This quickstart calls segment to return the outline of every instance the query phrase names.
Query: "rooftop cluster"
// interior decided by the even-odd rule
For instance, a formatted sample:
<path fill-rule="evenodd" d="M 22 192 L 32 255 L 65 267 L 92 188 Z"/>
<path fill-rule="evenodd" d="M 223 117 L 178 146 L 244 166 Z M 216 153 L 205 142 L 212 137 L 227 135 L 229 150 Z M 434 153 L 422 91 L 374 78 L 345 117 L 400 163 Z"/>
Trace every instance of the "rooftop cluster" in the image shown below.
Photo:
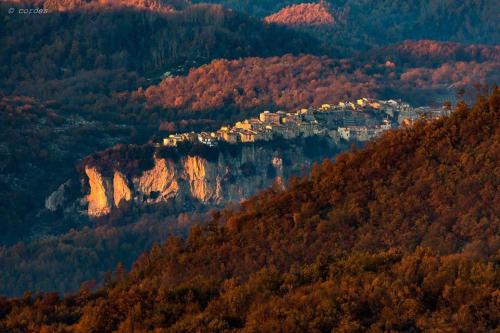
<path fill-rule="evenodd" d="M 363 98 L 353 101 L 341 101 L 337 105 L 325 104 L 318 108 L 305 108 L 291 112 L 278 111 L 276 112 L 264 111 L 257 117 L 239 121 L 233 125 L 222 126 L 219 130 L 212 132 L 193 132 L 172 134 L 163 140 L 163 146 L 176 146 L 181 142 L 198 142 L 211 146 L 216 146 L 218 142 L 223 141 L 234 144 L 261 141 L 270 141 L 277 137 L 292 139 L 300 136 L 307 137 L 315 135 L 328 136 L 335 140 L 348 140 L 367 141 L 394 127 L 410 124 L 420 117 L 429 117 L 433 118 L 441 116 L 447 113 L 446 109 L 426 107 L 413 108 L 408 104 L 398 100 L 379 100 Z"/>

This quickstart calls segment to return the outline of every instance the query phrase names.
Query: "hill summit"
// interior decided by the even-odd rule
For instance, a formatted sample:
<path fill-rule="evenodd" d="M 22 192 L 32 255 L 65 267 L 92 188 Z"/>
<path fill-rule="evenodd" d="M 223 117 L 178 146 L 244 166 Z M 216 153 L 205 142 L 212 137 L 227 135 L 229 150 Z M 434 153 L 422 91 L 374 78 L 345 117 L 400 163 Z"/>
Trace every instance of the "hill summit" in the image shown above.
<path fill-rule="evenodd" d="M 273 14 L 264 18 L 265 23 L 274 23 L 293 26 L 317 26 L 332 25 L 336 22 L 331 12 L 329 5 L 323 2 L 319 3 L 304 3 L 288 6 Z"/>

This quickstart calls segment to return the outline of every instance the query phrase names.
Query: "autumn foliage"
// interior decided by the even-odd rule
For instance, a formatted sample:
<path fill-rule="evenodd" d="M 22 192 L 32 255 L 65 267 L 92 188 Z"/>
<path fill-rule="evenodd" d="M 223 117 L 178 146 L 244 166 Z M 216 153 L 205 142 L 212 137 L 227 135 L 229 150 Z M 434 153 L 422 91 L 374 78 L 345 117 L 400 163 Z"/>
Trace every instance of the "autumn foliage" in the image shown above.
<path fill-rule="evenodd" d="M 197 111 L 225 106 L 234 105 L 240 108 L 250 108 L 260 106 L 275 106 L 284 108 L 303 107 L 318 105 L 323 101 L 358 96 L 372 95 L 374 84 L 373 80 L 360 73 L 349 75 L 343 72 L 337 61 L 324 57 L 319 57 L 308 55 L 300 56 L 286 55 L 281 57 L 261 58 L 245 58 L 238 60 L 215 60 L 210 64 L 191 70 L 187 76 L 168 78 L 163 81 L 157 86 L 153 86 L 147 89 L 144 94 L 149 104 L 162 106 L 168 108 L 177 108 Z"/>
<path fill-rule="evenodd" d="M 433 102 L 432 93 L 422 97 L 417 88 L 429 91 L 447 90 L 452 87 L 469 87 L 476 83 L 493 83 L 499 80 L 500 64 L 494 52 L 496 48 L 487 46 L 474 48 L 457 45 L 455 57 L 447 57 L 445 52 L 436 50 L 436 60 L 431 63 L 424 61 L 440 43 L 430 42 L 427 47 L 409 43 L 394 47 L 405 51 L 391 53 L 387 50 L 379 50 L 376 56 L 368 52 L 356 58 L 337 60 L 326 57 L 307 55 L 296 56 L 289 54 L 280 57 L 258 58 L 254 57 L 231 60 L 217 59 L 206 65 L 191 69 L 186 76 L 177 76 L 166 78 L 158 86 L 152 86 L 135 94 L 145 98 L 149 106 L 188 111 L 214 110 L 224 108 L 228 109 L 277 108 L 291 109 L 300 107 L 319 106 L 324 103 L 335 103 L 341 100 L 352 100 L 361 96 L 372 97 L 403 97 L 414 104 L 424 104 Z M 420 54 L 416 54 L 411 58 L 403 56 L 412 49 L 420 50 Z M 460 56 L 462 50 L 468 52 L 469 56 Z"/>
<path fill-rule="evenodd" d="M 460 103 L 453 114 L 430 123 L 420 122 L 412 127 L 389 133 L 360 150 L 339 155 L 334 162 L 326 161 L 314 169 L 309 177 L 294 180 L 286 191 L 268 190 L 245 202 L 240 210 L 228 210 L 213 214 L 212 222 L 205 226 L 192 228 L 186 241 L 174 237 L 140 257 L 129 274 L 125 274 L 120 267 L 105 287 L 93 292 L 85 285 L 77 295 L 60 298 L 55 294 L 30 295 L 17 299 L 0 299 L 0 331 L 87 332 L 230 332 L 364 332 L 368 331 L 417 332 L 445 331 L 452 332 L 491 332 L 500 325 L 499 297 L 500 203 L 498 194 L 500 143 L 500 92 L 497 88 L 489 98 L 480 97 L 472 108 Z"/>
<path fill-rule="evenodd" d="M 267 23 L 274 23 L 295 26 L 310 26 L 333 25 L 335 20 L 328 5 L 322 2 L 323 3 L 305 3 L 288 6 L 273 14 L 263 19 Z"/>

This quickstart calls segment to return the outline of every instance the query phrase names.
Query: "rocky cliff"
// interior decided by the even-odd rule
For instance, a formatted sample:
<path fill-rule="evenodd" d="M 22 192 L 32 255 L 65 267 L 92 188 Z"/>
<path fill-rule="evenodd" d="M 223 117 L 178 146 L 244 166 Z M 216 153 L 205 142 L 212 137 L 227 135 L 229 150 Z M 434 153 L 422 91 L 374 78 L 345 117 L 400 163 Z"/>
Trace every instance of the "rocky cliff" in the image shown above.
<path fill-rule="evenodd" d="M 84 173 L 83 179 L 87 193 L 85 197 L 88 215 L 93 217 L 105 216 L 121 205 L 132 204 L 139 207 L 147 205 L 170 202 L 181 206 L 189 202 L 198 202 L 209 205 L 218 205 L 228 202 L 238 202 L 273 184 L 281 186 L 290 176 L 305 173 L 319 157 L 308 154 L 304 145 L 292 145 L 285 149 L 274 149 L 270 146 L 246 145 L 231 153 L 219 151 L 210 158 L 189 154 L 173 157 L 161 156 L 156 149 L 152 154 L 152 168 L 132 172 L 116 163 L 105 171 L 98 163 L 89 163 L 83 166 Z M 332 156 L 338 150 L 332 147 L 323 153 Z"/>

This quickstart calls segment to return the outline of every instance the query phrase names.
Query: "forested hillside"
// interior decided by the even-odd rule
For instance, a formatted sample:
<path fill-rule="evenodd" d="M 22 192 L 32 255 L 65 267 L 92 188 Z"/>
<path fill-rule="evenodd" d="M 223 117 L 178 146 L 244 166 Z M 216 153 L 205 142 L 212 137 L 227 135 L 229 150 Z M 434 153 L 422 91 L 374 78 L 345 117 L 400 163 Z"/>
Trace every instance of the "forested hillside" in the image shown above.
<path fill-rule="evenodd" d="M 158 13 L 169 13 L 179 9 L 185 8 L 190 2 L 186 0 L 122 0 L 118 1 L 114 0 L 31 0 L 37 6 L 41 5 L 46 9 L 53 11 L 84 10 L 92 9 L 93 10 L 106 10 L 125 7 L 148 10 L 154 11 Z"/>
<path fill-rule="evenodd" d="M 75 228 L 59 235 L 55 234 L 28 242 L 20 242 L 13 246 L 0 248 L 0 294 L 4 296 L 19 296 L 28 291 L 56 291 L 62 294 L 69 292 L 76 292 L 82 284 L 94 286 L 103 283 L 111 277 L 111 273 L 118 265 L 129 268 L 141 253 L 149 249 L 156 243 L 161 242 L 173 235 L 183 237 L 187 235 L 190 225 L 197 223 L 202 223 L 207 219 L 205 207 L 198 207 L 196 212 L 180 213 L 172 214 L 166 209 L 155 207 L 139 215 L 137 211 L 118 212 L 106 220 L 96 225 L 88 224 L 84 227 L 79 229 Z M 64 221 L 69 224 L 75 221 Z"/>
<path fill-rule="evenodd" d="M 454 95 L 457 89 L 477 83 L 498 82 L 498 49 L 486 46 L 466 46 L 433 42 L 409 42 L 362 53 L 353 58 L 339 59 L 338 47 L 356 49 L 349 32 L 359 28 L 339 28 L 339 41 L 322 43 L 310 35 L 279 25 L 267 24 L 256 18 L 215 5 L 191 5 L 183 1 L 15 1 L 18 7 L 25 3 L 50 6 L 49 14 L 33 16 L 7 14 L 8 3 L 1 3 L 0 58 L 0 92 L 4 101 L 1 107 L 11 110 L 22 108 L 22 112 L 4 111 L 1 117 L 10 119 L 0 125 L 5 132 L 0 152 L 16 168 L 3 169 L 1 196 L 24 198 L 14 208 L 5 200 L 0 206 L 8 213 L 10 226 L 0 238 L 2 242 L 13 242 L 25 235 L 31 225 L 38 222 L 45 198 L 71 177 L 76 160 L 98 150 L 120 143 L 143 143 L 166 129 L 187 130 L 219 126 L 221 121 L 232 121 L 256 113 L 258 108 L 274 107 L 283 108 L 303 106 L 363 95 L 387 98 L 400 97 L 414 104 L 428 104 Z M 490 26 L 492 11 L 487 0 L 479 6 L 466 2 L 456 6 L 457 13 L 470 13 L 462 21 L 481 19 L 482 25 L 474 24 L 474 36 L 491 37 L 485 44 L 496 40 Z M 30 112 L 32 102 L 48 110 L 57 123 L 41 123 L 30 129 L 17 127 Z M 341 11 L 347 23 L 363 24 L 358 17 L 354 20 L 347 17 L 361 13 L 359 0 L 330 3 L 332 10 Z M 394 7 L 377 3 L 362 5 L 374 22 L 390 17 L 396 21 Z M 262 9 L 267 16 L 292 2 L 248 2 Z M 402 19 L 413 13 L 414 6 L 400 5 Z M 406 25 L 397 25 L 409 29 L 402 37 L 418 38 L 409 33 L 423 31 Z M 173 7 L 167 12 L 155 10 L 155 4 Z M 446 13 L 435 11 L 438 18 L 444 18 Z M 32 115 L 34 119 L 45 120 L 45 116 Z M 441 55 L 437 58 L 432 53 L 437 49 Z M 19 140 L 27 144 L 13 146 Z M 299 56 L 300 52 L 315 55 Z M 22 100 L 29 100 L 25 107 Z"/>
<path fill-rule="evenodd" d="M 206 226 L 193 228 L 187 240 L 172 238 L 139 258 L 129 274 L 117 269 L 113 282 L 93 293 L 86 287 L 79 294 L 61 299 L 55 294 L 30 295 L 14 300 L 3 299 L 0 306 L 0 328 L 4 331 L 39 331 L 62 332 L 67 328 L 79 332 L 121 332 L 166 330 L 174 332 L 266 331 L 289 332 L 316 331 L 358 332 L 369 331 L 436 331 L 491 332 L 500 325 L 500 313 L 498 305 L 500 240 L 499 158 L 500 154 L 500 90 L 496 89 L 488 98 L 480 97 L 474 106 L 459 105 L 451 116 L 388 133 L 361 150 L 342 154 L 333 162 L 326 161 L 314 169 L 308 178 L 294 180 L 286 191 L 269 190 L 245 202 L 240 210 L 226 210 L 213 215 L 212 222 Z"/>
<path fill-rule="evenodd" d="M 164 79 L 160 84 L 134 94 L 138 98 L 143 97 L 149 106 L 195 111 L 217 109 L 229 115 L 242 109 L 265 108 L 279 108 L 290 109 L 300 107 L 319 106 L 323 103 L 334 103 L 363 96 L 373 97 L 402 98 L 413 104 L 434 104 L 440 96 L 454 91 L 450 86 L 457 88 L 472 87 L 475 83 L 488 84 L 498 82 L 500 71 L 496 47 L 482 46 L 464 46 L 456 44 L 444 45 L 429 41 L 423 46 L 418 43 L 409 42 L 365 53 L 356 58 L 339 60 L 330 58 L 307 55 L 264 58 L 245 58 L 237 60 L 216 60 L 207 65 L 192 70 L 185 76 L 177 76 Z M 449 48 L 456 50 L 449 52 L 441 51 Z M 413 48 L 421 52 L 412 53 Z"/>
<path fill-rule="evenodd" d="M 304 48 L 311 52 L 323 52 L 310 37 L 282 27 L 269 26 L 243 14 L 230 11 L 216 5 L 199 5 L 184 7 L 175 1 L 161 2 L 174 6 L 178 10 L 167 13 L 141 8 L 141 1 L 116 2 L 91 1 L 40 1 L 39 4 L 67 6 L 62 11 L 51 9 L 47 14 L 32 16 L 7 14 L 10 6 L 23 7 L 27 1 L 19 1 L 14 5 L 2 2 L 0 6 L 0 78 L 0 157 L 0 197 L 1 227 L 0 244 L 11 243 L 30 237 L 32 225 L 48 222 L 36 231 L 61 232 L 76 227 L 75 223 L 62 222 L 58 215 L 46 215 L 44 200 L 62 184 L 73 178 L 76 162 L 87 155 L 120 143 L 145 143 L 158 133 L 161 122 L 185 121 L 187 130 L 193 126 L 218 125 L 217 117 L 207 112 L 192 116 L 181 110 L 145 110 L 141 104 L 123 97 L 127 93 L 160 81 L 162 76 L 185 72 L 190 68 L 219 57 L 232 58 L 247 56 L 269 56 L 303 52 Z"/>
<path fill-rule="evenodd" d="M 305 3 L 285 7 L 278 12 L 264 18 L 264 21 L 268 23 L 274 23 L 283 25 L 298 26 L 315 26 L 332 25 L 335 23 L 335 19 L 329 7 L 326 3 Z"/>
<path fill-rule="evenodd" d="M 9 217 L 5 231 L 0 237 L 4 243 L 15 242 L 20 235 L 26 235 L 33 224 L 58 217 L 39 213 L 44 209 L 44 200 L 63 183 L 74 176 L 74 167 L 77 160 L 91 153 L 118 143 L 143 143 L 152 137 L 168 131 L 185 131 L 200 128 L 212 128 L 253 115 L 265 108 L 290 110 L 294 108 L 314 106 L 362 97 L 401 98 L 415 105 L 438 104 L 447 99 L 453 99 L 457 91 L 463 88 L 471 89 L 475 84 L 491 84 L 499 81 L 498 46 L 466 45 L 428 41 L 412 42 L 408 41 L 360 54 L 352 59 L 338 59 L 309 55 L 294 56 L 290 54 L 274 57 L 248 57 L 236 60 L 220 59 L 199 67 L 192 68 L 188 73 L 167 77 L 155 86 L 141 74 L 124 68 L 116 69 L 77 70 L 73 73 L 50 79 L 31 78 L 14 85 L 17 92 L 36 97 L 2 96 L 1 128 L 3 134 L 0 152 L 8 165 L 2 169 L 2 196 L 21 198 L 13 208 L 8 200 L 0 201 L 0 207 Z M 14 145 L 23 141 L 27 145 Z M 31 123 L 38 124 L 32 127 L 26 125 Z M 50 227 L 58 225 L 52 221 Z"/>
<path fill-rule="evenodd" d="M 313 35 L 320 37 L 330 44 L 335 44 L 350 50 L 384 44 L 400 42 L 406 39 L 431 39 L 469 43 L 499 44 L 500 40 L 500 33 L 497 27 L 499 16 L 496 0 L 452 0 L 448 1 L 430 0 L 382 0 L 378 1 L 364 0 L 325 0 L 324 4 L 329 4 L 337 19 L 333 27 L 321 30 L 312 29 Z M 317 3 L 317 1 L 291 0 L 261 0 L 257 1 L 249 0 L 207 0 L 212 3 L 219 3 L 262 18 L 278 12 L 287 6 L 304 3 Z M 308 11 L 295 11 L 286 21 L 302 21 L 308 15 Z M 196 0 L 196 2 L 208 2 L 204 0 Z"/>
<path fill-rule="evenodd" d="M 496 45 L 470 44 L 472 45 L 449 42 L 440 42 L 433 40 L 419 40 L 415 41 L 407 40 L 403 42 L 374 49 L 371 52 L 363 53 L 360 56 L 370 57 L 371 60 L 379 61 L 390 60 L 398 65 L 435 67 L 445 62 L 482 62 L 487 61 L 496 62 L 500 61 L 500 46 Z M 360 59 L 360 61 L 366 61 L 369 59 Z"/>
<path fill-rule="evenodd" d="M 486 286 L 474 294 L 489 297 L 490 276 L 498 276 L 497 235 L 497 221 L 484 216 L 497 206 L 498 181 L 486 182 L 483 173 L 496 178 L 496 142 L 481 136 L 482 130 L 496 136 L 497 116 L 490 120 L 487 112 L 458 112 L 453 121 L 441 122 L 445 137 L 433 137 L 440 127 L 418 127 L 387 137 L 364 152 L 342 157 L 339 164 L 319 166 L 311 179 L 292 182 L 292 190 L 282 193 L 273 190 L 247 202 L 242 210 L 230 208 L 213 220 L 227 227 L 194 228 L 188 241 L 172 240 L 138 262 L 131 276 L 112 282 L 106 271 L 117 265 L 129 268 L 138 254 L 172 234 L 185 238 L 189 225 L 206 222 L 209 208 L 196 200 L 185 200 L 177 204 L 132 205 L 128 211 L 118 208 L 105 218 L 89 218 L 81 166 L 87 162 L 141 173 L 154 156 L 146 149 L 174 132 L 207 131 L 253 116 L 266 109 L 285 111 L 363 97 L 404 100 L 413 106 L 455 104 L 500 81 L 498 6 L 493 0 L 395 0 L 334 0 L 305 3 L 297 0 L 0 0 L 0 279 L 0 294 L 21 295 L 27 290 L 76 291 L 80 282 L 89 279 L 78 296 L 59 301 L 54 294 L 15 301 L 0 299 L 0 331 L 40 331 L 57 332 L 62 326 L 76 324 L 83 331 L 92 326 L 98 332 L 133 326 L 136 314 L 143 319 L 136 331 L 169 326 L 172 330 L 209 331 L 246 327 L 249 331 L 275 317 L 286 326 L 262 326 L 268 331 L 328 331 L 342 319 L 364 331 L 370 326 L 380 330 L 439 327 L 453 331 L 458 319 L 466 330 L 470 308 L 481 314 L 488 301 L 466 304 L 467 298 L 450 300 L 451 290 L 468 295 L 461 282 L 447 284 L 445 296 L 427 280 L 402 281 L 400 268 L 415 258 L 434 258 L 443 267 L 424 272 L 441 287 L 450 266 L 471 267 L 479 280 L 472 281 L 461 267 L 459 281 Z M 386 296 L 394 289 L 409 299 L 407 317 L 425 312 L 418 320 L 392 325 L 386 309 L 400 307 L 402 300 Z M 289 306 L 303 302 L 315 307 L 324 317 L 284 318 L 306 310 Z M 342 296 L 331 306 L 309 292 L 313 290 Z M 214 152 L 201 144 L 184 146 L 193 156 Z M 496 312 L 482 315 L 478 331 L 493 326 Z M 309 140 L 307 154 L 325 153 L 324 146 Z M 18 12 L 17 8 L 45 8 L 47 13 L 33 15 Z M 124 305 L 135 297 L 146 302 L 129 312 Z M 380 286 L 380 278 L 409 288 Z M 489 143 L 492 156 L 483 157 L 483 141 Z M 387 147 L 394 147 L 397 160 L 385 154 Z M 385 296 L 366 294 L 366 290 L 382 290 Z M 343 183 L 355 190 L 340 190 L 333 185 Z M 102 282 L 107 286 L 95 293 L 89 292 Z M 451 302 L 461 309 L 442 310 Z M 461 191 L 477 200 L 478 209 Z M 405 319 L 403 312 L 393 316 Z"/>
<path fill-rule="evenodd" d="M 161 74 L 178 66 L 190 66 L 192 62 L 203 63 L 215 58 L 238 58 L 244 56 L 269 56 L 287 53 L 312 52 L 319 51 L 312 39 L 280 27 L 269 26 L 242 14 L 226 10 L 220 6 L 198 5 L 165 15 L 151 11 L 143 11 L 132 8 L 109 10 L 68 11 L 64 12 L 51 11 L 47 14 L 28 18 L 21 15 L 7 15 L 7 5 L 3 4 L 0 18 L 3 28 L 0 34 L 3 51 L 0 55 L 0 74 L 4 78 L 1 83 L 2 90 L 7 92 L 16 91 L 12 86 L 20 86 L 20 81 L 62 79 L 74 75 L 83 70 L 100 70 L 125 69 L 131 71 L 136 71 L 143 75 Z M 30 72 L 28 68 L 37 68 Z"/>

